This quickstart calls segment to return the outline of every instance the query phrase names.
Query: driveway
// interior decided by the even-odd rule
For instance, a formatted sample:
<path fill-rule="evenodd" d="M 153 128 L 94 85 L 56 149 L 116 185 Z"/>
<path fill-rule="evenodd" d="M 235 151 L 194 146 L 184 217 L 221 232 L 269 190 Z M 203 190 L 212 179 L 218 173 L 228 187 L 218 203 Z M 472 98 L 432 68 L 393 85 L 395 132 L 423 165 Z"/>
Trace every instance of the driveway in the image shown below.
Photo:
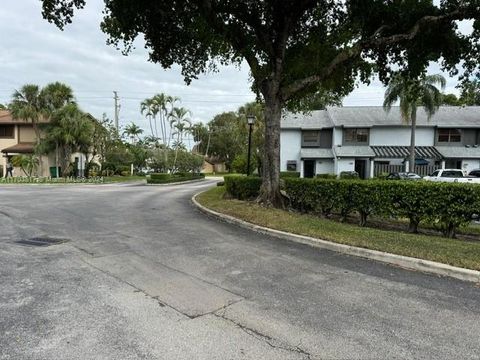
<path fill-rule="evenodd" d="M 191 195 L 214 184 L 210 181 L 173 186 L 95 185 L 53 186 L 5 186 L 0 189 L 0 359 L 263 359 L 412 358 L 425 359 L 480 358 L 480 288 L 473 284 L 405 270 L 378 263 L 268 237 L 210 219 L 193 208 L 190 202 Z M 40 247 L 16 242 L 37 237 L 61 239 L 63 243 Z"/>

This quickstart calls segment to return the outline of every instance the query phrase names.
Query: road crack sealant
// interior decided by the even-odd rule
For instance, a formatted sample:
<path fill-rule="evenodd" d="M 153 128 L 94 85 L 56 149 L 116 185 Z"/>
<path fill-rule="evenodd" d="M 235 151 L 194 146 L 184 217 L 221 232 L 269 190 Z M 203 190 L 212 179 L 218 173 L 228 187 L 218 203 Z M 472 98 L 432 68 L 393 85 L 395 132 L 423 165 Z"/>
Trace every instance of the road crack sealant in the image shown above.
<path fill-rule="evenodd" d="M 301 348 L 299 345 L 295 346 L 291 346 L 287 344 L 280 340 L 276 339 L 257 330 L 249 327 L 238 322 L 232 319 L 225 316 L 224 311 L 221 313 L 217 312 L 213 313 L 214 316 L 230 323 L 244 332 L 258 340 L 262 341 L 274 349 L 282 350 L 290 352 L 299 354 L 305 357 L 305 359 L 310 360 L 315 359 L 312 354 Z"/>

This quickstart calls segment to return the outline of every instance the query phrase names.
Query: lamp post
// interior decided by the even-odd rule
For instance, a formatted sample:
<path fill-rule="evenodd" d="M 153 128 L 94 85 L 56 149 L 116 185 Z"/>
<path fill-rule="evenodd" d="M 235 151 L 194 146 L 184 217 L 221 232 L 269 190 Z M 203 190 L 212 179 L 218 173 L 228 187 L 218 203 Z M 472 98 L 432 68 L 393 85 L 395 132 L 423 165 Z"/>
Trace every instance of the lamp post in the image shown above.
<path fill-rule="evenodd" d="M 247 176 L 251 175 L 250 174 L 251 153 L 251 144 L 252 130 L 255 120 L 255 116 L 247 116 L 247 122 L 249 126 L 249 132 L 248 145 L 247 164 Z"/>

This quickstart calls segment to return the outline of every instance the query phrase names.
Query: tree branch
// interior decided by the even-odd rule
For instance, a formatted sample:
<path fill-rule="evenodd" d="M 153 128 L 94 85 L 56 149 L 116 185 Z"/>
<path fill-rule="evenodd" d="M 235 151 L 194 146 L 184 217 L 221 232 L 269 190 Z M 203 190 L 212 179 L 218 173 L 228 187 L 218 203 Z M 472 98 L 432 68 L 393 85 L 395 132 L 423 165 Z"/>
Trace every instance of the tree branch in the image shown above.
<path fill-rule="evenodd" d="M 405 33 L 381 37 L 380 35 L 390 27 L 387 25 L 383 25 L 376 30 L 372 36 L 365 40 L 361 40 L 337 54 L 335 58 L 319 73 L 296 81 L 286 86 L 282 90 L 282 97 L 285 102 L 297 93 L 314 84 L 320 82 L 329 76 L 342 64 L 356 57 L 360 56 L 363 51 L 369 49 L 373 49 L 389 45 L 396 44 L 414 39 L 425 26 L 437 23 L 449 21 L 461 20 L 475 17 L 480 15 L 480 9 L 458 9 L 447 14 L 436 16 L 424 16 L 415 23 L 409 31 Z"/>

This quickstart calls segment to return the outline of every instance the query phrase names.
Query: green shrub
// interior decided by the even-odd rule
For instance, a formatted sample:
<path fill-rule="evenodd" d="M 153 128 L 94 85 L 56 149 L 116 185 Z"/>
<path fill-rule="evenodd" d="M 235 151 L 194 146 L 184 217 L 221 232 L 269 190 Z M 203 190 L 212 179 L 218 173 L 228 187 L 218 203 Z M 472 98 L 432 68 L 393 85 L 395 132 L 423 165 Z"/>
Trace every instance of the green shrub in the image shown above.
<path fill-rule="evenodd" d="M 150 175 L 150 179 L 155 180 L 166 180 L 171 178 L 171 174 L 165 173 L 153 173 Z"/>
<path fill-rule="evenodd" d="M 280 172 L 280 178 L 299 178 L 300 176 L 300 172 L 290 171 L 283 171 L 285 172 Z"/>
<path fill-rule="evenodd" d="M 416 232 L 419 224 L 423 222 L 428 222 L 440 227 L 445 236 L 454 237 L 457 229 L 470 223 L 473 217 L 480 214 L 480 185 L 469 184 L 402 181 L 389 181 L 373 180 L 369 181 L 353 180 L 307 179 L 292 179 L 285 179 L 285 190 L 290 200 L 291 206 L 299 211 L 317 213 L 327 216 L 332 213 L 338 213 L 344 219 L 354 210 L 359 214 L 361 226 L 365 226 L 370 215 L 374 214 L 386 218 L 393 217 L 409 219 L 409 231 Z"/>
<path fill-rule="evenodd" d="M 147 184 L 163 184 L 179 182 L 194 180 L 203 179 L 205 178 L 205 175 L 201 173 L 178 173 L 174 174 L 158 173 L 154 173 L 150 175 L 150 178 L 147 178 Z"/>
<path fill-rule="evenodd" d="M 255 198 L 259 195 L 260 188 L 262 183 L 261 177 L 249 176 L 250 177 L 243 176 L 229 175 L 224 177 L 224 180 L 226 191 L 231 197 L 241 200 L 245 200 Z"/>
<path fill-rule="evenodd" d="M 359 174 L 357 172 L 353 171 L 342 171 L 339 176 L 340 179 L 359 179 Z"/>
<path fill-rule="evenodd" d="M 323 179 L 337 179 L 337 175 L 335 174 L 330 174 L 326 173 L 324 174 L 318 174 L 317 173 L 316 178 Z"/>
<path fill-rule="evenodd" d="M 447 183 L 436 183 L 437 189 L 435 198 L 431 199 L 432 203 L 431 205 L 430 220 L 435 223 L 440 225 L 442 231 L 445 236 L 453 238 L 456 234 L 456 230 L 460 227 L 468 225 L 474 216 L 480 214 L 480 186 L 475 184 Z"/>
<path fill-rule="evenodd" d="M 130 174 L 131 176 L 130 171 L 121 171 L 120 175 L 123 176 L 130 176 Z"/>

